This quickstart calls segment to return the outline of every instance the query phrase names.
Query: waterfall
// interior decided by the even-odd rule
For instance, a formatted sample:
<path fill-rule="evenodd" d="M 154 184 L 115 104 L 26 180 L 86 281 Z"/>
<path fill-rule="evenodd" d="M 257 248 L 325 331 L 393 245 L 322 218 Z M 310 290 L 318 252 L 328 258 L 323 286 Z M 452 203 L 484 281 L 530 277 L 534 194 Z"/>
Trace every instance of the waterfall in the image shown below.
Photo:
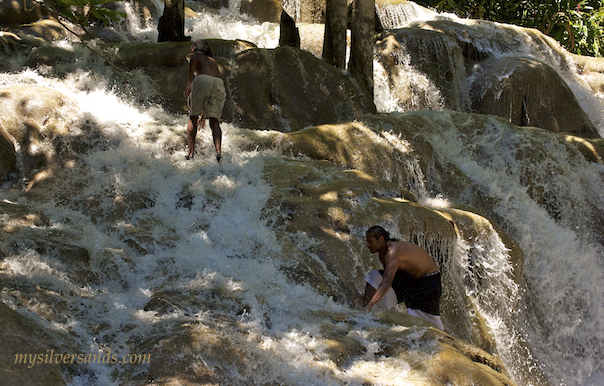
<path fill-rule="evenodd" d="M 601 241 L 602 228 L 599 224 L 604 196 L 604 166 L 586 161 L 558 135 L 547 133 L 545 145 L 538 145 L 528 133 L 514 133 L 506 126 L 496 121 L 480 132 L 473 129 L 468 121 L 469 132 L 460 132 L 451 125 L 451 130 L 440 130 L 431 134 L 433 146 L 442 157 L 460 167 L 487 196 L 495 200 L 492 210 L 493 215 L 498 217 L 519 244 L 525 256 L 524 279 L 521 287 L 516 290 L 511 282 L 475 290 L 480 307 L 496 307 L 484 313 L 493 317 L 489 322 L 503 351 L 509 350 L 509 333 L 515 330 L 516 341 L 529 343 L 536 362 L 551 376 L 555 384 L 579 385 L 584 384 L 597 385 L 602 378 L 604 369 L 593 360 L 602 349 L 604 341 L 601 331 L 601 322 L 604 310 L 599 300 L 604 294 L 602 289 L 594 284 L 603 280 L 602 258 L 604 251 Z M 520 297 L 520 309 L 491 302 L 488 292 L 508 289 Z M 492 263 L 495 250 L 482 242 L 477 250 L 486 250 Z M 515 328 L 501 328 L 501 324 L 516 324 Z"/>
<path fill-rule="evenodd" d="M 409 1 L 402 2 L 391 4 L 376 4 L 376 13 L 381 24 L 384 29 L 391 29 L 403 27 L 412 21 L 419 19 L 424 19 L 429 17 L 433 17 L 436 13 L 418 5 L 416 3 Z"/>

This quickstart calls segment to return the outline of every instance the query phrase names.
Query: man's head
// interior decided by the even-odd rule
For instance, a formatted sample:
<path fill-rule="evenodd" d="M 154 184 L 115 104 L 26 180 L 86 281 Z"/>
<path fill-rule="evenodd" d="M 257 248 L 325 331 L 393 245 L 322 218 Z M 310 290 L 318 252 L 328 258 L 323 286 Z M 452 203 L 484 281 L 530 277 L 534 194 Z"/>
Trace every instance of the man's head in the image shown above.
<path fill-rule="evenodd" d="M 373 226 L 367 230 L 366 235 L 366 243 L 371 253 L 377 252 L 387 244 L 387 242 L 391 240 L 390 235 L 385 229 L 380 226 Z"/>
<path fill-rule="evenodd" d="M 191 50 L 191 51 L 196 52 L 200 52 L 204 54 L 209 57 L 212 57 L 212 53 L 211 49 L 209 45 L 206 41 L 202 39 L 198 39 L 192 43 Z"/>
<path fill-rule="evenodd" d="M 372 233 L 378 240 L 380 237 L 384 237 L 385 241 L 389 241 L 391 240 L 389 232 L 386 231 L 383 227 L 379 226 L 373 226 L 368 229 L 366 233 Z"/>

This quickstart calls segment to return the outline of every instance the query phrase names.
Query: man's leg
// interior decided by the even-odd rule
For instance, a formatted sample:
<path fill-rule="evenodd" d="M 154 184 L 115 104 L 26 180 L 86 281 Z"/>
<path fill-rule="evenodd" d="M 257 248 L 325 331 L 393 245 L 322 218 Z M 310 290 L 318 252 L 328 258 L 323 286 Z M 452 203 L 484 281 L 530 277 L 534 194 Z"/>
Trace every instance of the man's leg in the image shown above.
<path fill-rule="evenodd" d="M 199 116 L 189 116 L 187 127 L 188 154 L 186 158 L 188 159 L 194 156 L 195 144 Z"/>
<path fill-rule="evenodd" d="M 216 159 L 217 157 L 218 162 L 220 162 L 221 156 L 221 150 L 222 132 L 217 118 L 210 117 L 209 119 L 210 121 L 210 125 L 214 142 L 214 145 L 216 149 L 217 154 Z"/>

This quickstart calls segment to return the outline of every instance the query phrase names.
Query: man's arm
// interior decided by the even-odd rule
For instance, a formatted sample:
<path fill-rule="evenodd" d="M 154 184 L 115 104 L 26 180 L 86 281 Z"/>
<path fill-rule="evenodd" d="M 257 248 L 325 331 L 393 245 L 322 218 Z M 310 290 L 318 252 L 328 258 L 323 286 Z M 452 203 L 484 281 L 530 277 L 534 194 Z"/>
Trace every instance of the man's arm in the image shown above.
<path fill-rule="evenodd" d="M 394 279 L 396 273 L 398 269 L 398 259 L 391 255 L 390 251 L 385 258 L 385 265 L 384 269 L 383 278 L 375 293 L 372 298 L 367 305 L 365 311 L 370 312 L 373 306 L 384 297 L 390 288 Z"/>
<path fill-rule="evenodd" d="M 189 61 L 188 78 L 184 93 L 185 97 L 187 97 L 188 98 L 191 92 L 191 84 L 195 76 L 195 72 L 197 67 L 197 62 L 198 60 L 196 55 L 191 53 L 187 55 L 187 60 Z"/>

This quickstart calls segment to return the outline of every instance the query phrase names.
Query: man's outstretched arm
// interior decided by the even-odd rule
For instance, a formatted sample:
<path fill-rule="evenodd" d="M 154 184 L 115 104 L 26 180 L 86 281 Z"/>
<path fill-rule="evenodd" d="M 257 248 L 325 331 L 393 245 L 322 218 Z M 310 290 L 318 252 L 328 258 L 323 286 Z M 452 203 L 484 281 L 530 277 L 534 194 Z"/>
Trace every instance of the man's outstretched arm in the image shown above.
<path fill-rule="evenodd" d="M 391 287 L 395 275 L 398 269 L 398 259 L 394 258 L 389 258 L 386 256 L 384 269 L 383 278 L 375 293 L 371 299 L 368 303 L 365 309 L 366 312 L 370 312 L 373 306 L 383 298 Z"/>

